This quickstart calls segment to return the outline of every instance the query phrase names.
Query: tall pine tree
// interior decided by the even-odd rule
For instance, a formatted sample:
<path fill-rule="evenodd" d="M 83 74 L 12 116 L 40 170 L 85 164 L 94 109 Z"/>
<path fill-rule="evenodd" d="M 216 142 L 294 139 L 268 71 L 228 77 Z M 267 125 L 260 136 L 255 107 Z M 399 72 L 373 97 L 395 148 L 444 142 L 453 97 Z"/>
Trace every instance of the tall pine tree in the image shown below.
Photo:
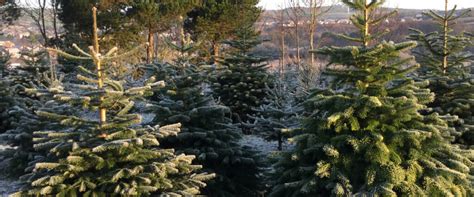
<path fill-rule="evenodd" d="M 132 1 L 128 4 L 133 8 L 129 10 L 129 15 L 133 17 L 147 32 L 147 39 L 150 44 L 147 49 L 147 62 L 149 63 L 154 60 L 155 56 L 155 43 L 158 43 L 154 40 L 156 33 L 161 33 L 171 29 L 174 24 L 181 22 L 180 18 L 193 8 L 198 6 L 199 1 L 179 0 L 142 0 L 138 1 Z"/>
<path fill-rule="evenodd" d="M 427 106 L 434 108 L 436 112 L 445 115 L 452 115 L 460 117 L 457 121 L 451 122 L 450 125 L 456 128 L 458 137 L 456 143 L 472 146 L 474 145 L 474 76 L 471 71 L 473 62 L 474 55 L 468 52 L 467 47 L 472 46 L 471 37 L 464 33 L 455 34 L 452 28 L 458 19 L 468 14 L 470 10 L 464 11 L 458 14 L 455 6 L 452 10 L 448 10 L 448 1 L 445 0 L 445 14 L 440 14 L 434 11 L 430 11 L 425 14 L 438 24 L 439 31 L 427 33 L 414 29 L 414 33 L 408 38 L 418 42 L 420 46 L 414 51 L 418 62 L 420 62 L 422 66 L 416 77 L 423 80 L 428 80 L 430 83 L 429 87 L 435 95 L 435 101 Z"/>
<path fill-rule="evenodd" d="M 159 140 L 178 133 L 180 129 L 180 124 L 164 126 L 145 126 L 140 124 L 142 118 L 140 114 L 129 114 L 134 105 L 134 100 L 141 98 L 155 88 L 163 87 L 164 83 L 150 78 L 140 87 L 124 86 L 124 81 L 117 81 L 103 75 L 102 63 L 130 54 L 115 55 L 116 47 L 103 55 L 99 55 L 94 7 L 94 45 L 88 54 L 80 48 L 75 47 L 81 55 L 77 56 L 71 55 L 55 49 L 49 49 L 70 58 L 93 61 L 97 68 L 97 74 L 80 66 L 84 75 L 78 75 L 78 79 L 84 83 L 67 85 L 67 90 L 62 88 L 48 89 L 28 89 L 28 92 L 44 95 L 53 95 L 57 102 L 70 104 L 72 110 L 75 105 L 81 107 L 85 110 L 73 110 L 66 114 L 60 114 L 48 111 L 37 111 L 38 115 L 57 122 L 64 127 L 59 130 L 35 131 L 35 149 L 48 151 L 47 161 L 34 164 L 34 171 L 25 177 L 28 185 L 15 195 L 23 195 L 46 196 L 50 195 L 65 196 L 146 196 L 153 195 L 176 196 L 187 196 L 199 194 L 201 188 L 206 185 L 203 181 L 213 177 L 213 174 L 193 173 L 202 166 L 192 164 L 193 156 L 182 155 L 175 155 L 173 149 L 165 149 L 160 147 Z"/>
<path fill-rule="evenodd" d="M 207 52 L 202 55 L 214 61 L 218 60 L 222 55 L 222 42 L 236 36 L 239 28 L 253 25 L 257 20 L 262 12 L 261 8 L 257 7 L 259 0 L 237 0 L 233 1 L 221 0 L 207 0 L 202 2 L 202 6 L 197 7 L 188 13 L 189 20 L 186 21 L 186 28 L 193 36 L 193 37 L 201 42 L 203 47 L 208 47 L 202 51 Z"/>
<path fill-rule="evenodd" d="M 469 196 L 473 196 L 472 161 L 473 152 L 461 150 L 446 139 L 450 135 L 446 123 L 435 113 L 428 115 L 421 114 L 420 110 L 426 110 L 426 104 L 433 101 L 435 95 L 406 76 L 416 69 L 419 65 L 409 65 L 413 58 L 401 58 L 400 53 L 415 47 L 417 43 L 409 42 L 396 44 L 392 42 L 372 42 L 380 36 L 372 33 L 370 27 L 383 21 L 394 13 L 377 18 L 372 17 L 373 10 L 383 4 L 384 0 L 343 0 L 344 4 L 357 12 L 350 19 L 359 30 L 359 37 L 340 35 L 340 37 L 361 43 L 361 46 L 327 47 L 320 49 L 317 53 L 329 56 L 329 66 L 324 72 L 324 77 L 331 81 L 328 88 L 314 90 L 305 102 L 306 110 L 311 113 L 304 121 L 303 130 L 294 134 L 295 149 L 284 153 L 276 164 L 275 183 L 270 196 Z"/>

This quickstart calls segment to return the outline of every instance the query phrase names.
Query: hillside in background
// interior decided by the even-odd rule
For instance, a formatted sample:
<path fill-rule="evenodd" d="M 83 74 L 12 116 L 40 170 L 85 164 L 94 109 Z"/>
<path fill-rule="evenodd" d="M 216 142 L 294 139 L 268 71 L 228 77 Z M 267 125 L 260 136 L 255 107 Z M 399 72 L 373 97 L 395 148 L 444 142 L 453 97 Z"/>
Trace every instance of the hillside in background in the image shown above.
<path fill-rule="evenodd" d="M 288 9 L 282 10 L 266 10 L 262 15 L 256 26 L 261 32 L 262 38 L 267 41 L 257 48 L 257 52 L 263 55 L 269 56 L 274 60 L 279 59 L 281 52 L 281 40 L 282 24 L 284 30 L 286 58 L 290 63 L 295 55 L 297 47 L 295 29 L 295 24 L 291 19 L 288 14 L 292 10 Z M 422 13 L 429 10 L 407 9 L 398 9 L 398 14 L 394 17 L 381 25 L 375 28 L 374 32 L 385 29 L 390 29 L 392 32 L 384 36 L 383 39 L 397 42 L 406 41 L 406 37 L 411 33 L 410 28 L 420 29 L 424 32 L 429 32 L 437 30 L 434 22 Z M 315 35 L 315 41 L 317 46 L 328 46 L 333 45 L 340 46 L 344 46 L 351 43 L 325 35 L 324 32 L 343 33 L 356 33 L 357 31 L 348 19 L 354 13 L 343 6 L 337 5 L 330 8 L 324 6 L 323 10 L 329 9 L 330 10 L 319 18 Z M 300 50 L 304 59 L 308 58 L 309 42 L 309 19 L 310 13 L 308 8 L 302 8 L 303 12 L 299 23 Z M 454 28 L 456 32 L 460 32 L 465 31 L 470 32 L 474 32 L 474 10 L 471 13 L 460 19 Z M 387 13 L 394 10 L 393 8 L 382 8 L 377 11 L 379 13 Z M 281 21 L 282 13 L 283 11 L 283 25 Z M 465 10 L 458 10 L 458 14 Z M 474 52 L 474 48 L 469 49 Z"/>

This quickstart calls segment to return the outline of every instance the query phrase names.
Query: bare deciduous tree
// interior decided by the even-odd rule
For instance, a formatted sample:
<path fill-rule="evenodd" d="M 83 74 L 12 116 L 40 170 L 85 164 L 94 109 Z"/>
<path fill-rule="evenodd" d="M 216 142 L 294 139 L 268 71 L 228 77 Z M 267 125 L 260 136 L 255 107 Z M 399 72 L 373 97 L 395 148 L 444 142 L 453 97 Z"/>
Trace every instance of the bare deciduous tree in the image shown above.
<path fill-rule="evenodd" d="M 51 38 L 54 38 L 54 40 L 59 40 L 58 23 L 58 13 L 59 3 L 55 0 L 28 0 L 24 1 L 25 7 L 23 10 L 34 22 L 40 33 L 43 40 L 43 45 L 48 46 L 52 45 Z M 51 25 L 53 29 L 52 31 L 54 35 L 50 37 L 48 29 Z"/>
<path fill-rule="evenodd" d="M 318 22 L 321 16 L 325 14 L 330 11 L 330 10 L 335 3 L 335 1 L 333 0 L 302 0 L 303 5 L 309 9 L 309 28 L 310 46 L 309 46 L 311 51 L 315 50 L 316 46 L 315 45 L 315 40 L 314 40 Z M 311 57 L 310 61 L 312 67 L 315 65 L 315 57 L 314 53 L 311 53 Z"/>
<path fill-rule="evenodd" d="M 285 3 L 287 7 L 286 11 L 288 18 L 291 22 L 291 26 L 292 24 L 294 28 L 293 34 L 295 39 L 296 45 L 296 60 L 295 64 L 299 67 L 301 63 L 301 58 L 300 31 L 300 27 L 301 20 L 304 16 L 305 12 L 303 7 L 301 5 L 301 1 L 299 0 L 289 0 L 285 2 Z"/>

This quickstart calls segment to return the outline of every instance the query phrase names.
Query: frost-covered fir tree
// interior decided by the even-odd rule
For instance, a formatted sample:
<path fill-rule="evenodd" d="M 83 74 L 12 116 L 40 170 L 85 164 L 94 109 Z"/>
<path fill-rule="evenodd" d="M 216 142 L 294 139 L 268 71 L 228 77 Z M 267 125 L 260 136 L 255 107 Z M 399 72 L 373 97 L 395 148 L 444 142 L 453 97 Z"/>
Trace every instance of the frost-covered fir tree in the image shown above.
<path fill-rule="evenodd" d="M 471 37 L 465 33 L 455 34 L 452 28 L 458 19 L 468 14 L 470 10 L 465 11 L 458 14 L 455 6 L 452 10 L 448 10 L 448 1 L 445 1 L 445 11 L 442 15 L 434 11 L 430 11 L 425 14 L 438 24 L 439 30 L 434 32 L 426 33 L 414 29 L 414 34 L 410 35 L 409 39 L 419 42 L 419 47 L 414 51 L 418 61 L 422 66 L 416 78 L 430 81 L 429 87 L 435 95 L 435 101 L 427 106 L 434 108 L 436 112 L 445 115 L 453 115 L 460 118 L 450 124 L 458 130 L 456 143 L 458 143 L 474 147 L 474 76 L 471 72 L 474 55 L 468 52 L 467 47 L 472 46 Z"/>
<path fill-rule="evenodd" d="M 9 52 L 2 47 L 0 47 L 0 68 L 1 76 L 3 77 L 7 75 L 8 63 L 10 60 L 10 56 Z"/>
<path fill-rule="evenodd" d="M 35 132 L 35 150 L 49 150 L 47 161 L 36 163 L 31 174 L 25 176 L 28 186 L 13 196 L 29 195 L 34 196 L 147 196 L 152 195 L 175 196 L 188 196 L 200 194 L 200 189 L 206 185 L 203 181 L 212 178 L 213 174 L 193 173 L 202 166 L 192 164 L 193 156 L 175 154 L 173 149 L 165 149 L 160 147 L 160 140 L 169 136 L 176 135 L 180 129 L 180 124 L 161 126 L 147 126 L 141 125 L 141 115 L 128 113 L 134 105 L 134 100 L 141 98 L 153 89 L 164 85 L 162 81 L 157 81 L 151 78 L 140 87 L 133 87 L 125 86 L 124 81 L 117 81 L 103 75 L 103 64 L 128 53 L 115 56 L 116 47 L 100 56 L 97 41 L 97 32 L 95 31 L 94 47 L 90 47 L 90 54 L 76 47 L 81 56 L 70 55 L 58 50 L 49 49 L 67 57 L 93 61 L 97 68 L 97 74 L 82 67 L 83 75 L 77 75 L 82 84 L 70 84 L 64 88 L 60 87 L 51 89 L 29 89 L 28 92 L 35 93 L 39 96 L 53 94 L 55 101 L 70 104 L 72 111 L 65 115 L 46 111 L 37 111 L 38 115 L 55 121 L 64 127 L 59 130 L 49 130 Z M 72 106 L 82 106 L 83 110 L 78 110 Z M 95 20 L 95 7 L 93 16 Z"/>
<path fill-rule="evenodd" d="M 24 49 L 19 53 L 21 54 L 20 59 L 22 62 L 20 65 L 11 70 L 10 75 L 15 85 L 20 86 L 24 88 L 30 88 L 38 85 L 43 83 L 44 81 L 49 80 L 47 74 L 51 73 L 51 66 L 48 51 L 37 48 L 29 50 Z"/>
<path fill-rule="evenodd" d="M 6 73 L 7 67 L 10 57 L 9 53 L 1 48 L 0 49 L 0 99 L 1 97 L 0 104 L 0 134 L 4 132 L 9 128 L 10 122 L 8 112 L 10 107 L 14 106 L 14 101 L 11 88 L 10 87 L 10 81 L 6 78 L 7 74 Z"/>
<path fill-rule="evenodd" d="M 385 2 L 380 0 L 343 0 L 344 4 L 357 12 L 350 19 L 359 30 L 359 37 L 351 37 L 342 34 L 340 37 L 361 43 L 361 46 L 329 47 L 319 49 L 318 54 L 329 56 L 329 66 L 323 74 L 331 78 L 330 86 L 324 89 L 314 90 L 305 103 L 306 111 L 311 112 L 305 119 L 302 131 L 293 134 L 292 140 L 295 144 L 294 150 L 282 153 L 280 160 L 275 165 L 275 182 L 269 196 L 474 196 L 472 169 L 474 152 L 462 150 L 450 143 L 445 137 L 450 135 L 446 124 L 437 114 L 423 115 L 418 111 L 426 109 L 425 105 L 434 100 L 434 95 L 427 89 L 422 88 L 406 75 L 416 69 L 419 65 L 409 65 L 413 58 L 401 58 L 400 53 L 416 46 L 414 42 L 399 43 L 387 42 L 376 43 L 372 41 L 379 36 L 371 32 L 370 27 L 384 20 L 393 13 L 377 18 L 372 18 L 372 11 Z"/>
<path fill-rule="evenodd" d="M 1 153 L 2 159 L 2 171 L 6 174 L 12 176 L 16 176 L 24 174 L 29 162 L 40 161 L 42 153 L 33 150 L 33 132 L 42 129 L 47 129 L 54 125 L 47 122 L 49 120 L 43 120 L 34 113 L 41 108 L 45 108 L 53 110 L 60 110 L 61 105 L 55 106 L 54 102 L 46 102 L 52 98 L 39 98 L 34 95 L 27 94 L 25 90 L 29 88 L 52 88 L 60 85 L 55 69 L 55 66 L 50 64 L 48 53 L 44 50 L 36 49 L 31 50 L 23 50 L 21 53 L 22 64 L 14 68 L 10 68 L 5 71 L 5 77 L 10 83 L 9 89 L 12 95 L 11 96 L 15 101 L 15 105 L 11 106 L 8 111 L 8 117 L 1 120 L 8 121 L 10 126 L 4 133 L 0 134 L 0 141 L 5 145 L 11 147 Z"/>
<path fill-rule="evenodd" d="M 204 90 L 205 86 L 206 73 L 197 66 L 189 63 L 189 56 L 185 55 L 179 57 L 174 64 L 156 64 L 148 66 L 148 70 L 158 79 L 164 79 L 168 86 L 162 91 L 156 92 L 147 108 L 157 115 L 153 121 L 158 124 L 165 124 L 182 123 L 182 132 L 175 137 L 169 138 L 163 141 L 163 147 L 174 147 L 178 152 L 197 156 L 195 163 L 203 166 L 202 172 L 216 173 L 216 178 L 208 182 L 208 186 L 204 189 L 203 194 L 210 196 L 228 197 L 237 196 L 255 196 L 259 185 L 259 163 L 254 153 L 247 148 L 240 146 L 238 142 L 242 135 L 241 130 L 232 123 L 231 111 L 228 107 L 216 104 L 211 96 L 207 95 Z M 181 54 L 191 51 L 192 44 L 184 41 L 182 46 L 173 48 L 179 49 Z"/>
<path fill-rule="evenodd" d="M 266 86 L 270 84 L 270 78 L 266 70 L 267 65 L 263 62 L 267 59 L 253 54 L 249 51 L 254 47 L 261 43 L 258 39 L 258 35 L 253 28 L 253 26 L 246 26 L 238 30 L 237 37 L 233 40 L 225 42 L 225 43 L 235 50 L 221 60 L 217 66 L 216 73 L 213 80 L 213 89 L 216 97 L 218 97 L 223 104 L 230 107 L 233 113 L 237 114 L 240 119 L 240 121 L 245 122 L 250 118 L 247 116 L 256 112 L 252 109 L 264 104 L 262 102 L 266 95 Z"/>
<path fill-rule="evenodd" d="M 9 109 L 15 104 L 14 100 L 10 86 L 10 82 L 6 78 L 2 77 L 0 77 L 0 99 L 1 97 L 0 104 L 0 134 L 5 132 L 9 127 L 10 123 L 10 117 L 8 113 Z"/>
<path fill-rule="evenodd" d="M 301 88 L 296 81 L 295 83 L 296 73 L 289 69 L 282 73 L 277 73 L 271 78 L 275 79 L 272 83 L 273 87 L 266 87 L 266 91 L 267 95 L 264 104 L 254 109 L 259 115 L 251 116 L 253 133 L 262 136 L 267 140 L 273 141 L 277 141 L 278 145 L 278 150 L 282 150 L 282 146 L 285 139 L 285 133 L 290 131 L 290 130 L 298 128 L 300 124 L 299 116 L 302 112 L 302 108 L 297 101 L 297 89 Z"/>
<path fill-rule="evenodd" d="M 32 170 L 28 168 L 29 162 L 38 162 L 44 159 L 45 152 L 34 150 L 33 132 L 40 130 L 57 128 L 60 125 L 52 123 L 49 119 L 41 117 L 35 113 L 39 110 L 47 110 L 51 112 L 64 113 L 71 110 L 72 107 L 52 101 L 53 98 L 49 96 L 38 96 L 26 93 L 26 89 L 37 88 L 54 89 L 64 85 L 57 79 L 55 74 L 49 74 L 45 72 L 42 76 L 47 78 L 39 80 L 35 83 L 31 82 L 25 87 L 23 83 L 16 84 L 12 82 L 13 97 L 15 101 L 15 105 L 10 107 L 8 111 L 9 122 L 11 126 L 6 132 L 0 135 L 0 141 L 11 147 L 1 153 L 3 159 L 2 163 L 6 165 L 3 168 L 5 174 L 12 176 L 22 175 Z M 18 76 L 16 72 L 8 77 L 16 78 L 22 78 L 22 76 Z"/>

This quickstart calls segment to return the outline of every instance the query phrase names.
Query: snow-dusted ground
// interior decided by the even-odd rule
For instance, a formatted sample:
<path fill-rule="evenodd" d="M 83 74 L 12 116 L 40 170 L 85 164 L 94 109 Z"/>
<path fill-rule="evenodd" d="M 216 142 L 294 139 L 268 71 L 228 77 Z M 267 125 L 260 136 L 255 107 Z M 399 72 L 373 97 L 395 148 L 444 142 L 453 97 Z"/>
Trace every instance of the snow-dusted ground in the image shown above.
<path fill-rule="evenodd" d="M 5 197 L 7 197 L 9 193 L 10 194 L 15 192 L 18 191 L 19 187 L 19 183 L 17 181 L 11 180 L 2 180 L 2 177 L 0 177 L 0 196 Z"/>
<path fill-rule="evenodd" d="M 0 195 L 1 197 L 5 197 L 14 192 L 18 191 L 19 187 L 19 182 L 15 180 L 10 180 L 0 175 Z M 5 149 L 9 147 L 1 145 L 0 145 L 0 151 L 4 150 Z"/>
<path fill-rule="evenodd" d="M 260 136 L 252 135 L 244 135 L 242 139 L 241 139 L 239 143 L 244 146 L 247 146 L 251 148 L 256 151 L 263 156 L 269 156 L 273 153 L 278 151 L 277 149 L 278 145 L 276 141 L 267 141 Z M 19 182 L 14 180 L 9 180 L 4 177 L 0 177 L 0 197 L 5 197 L 19 189 Z M 143 114 L 144 116 L 145 122 L 149 121 L 154 117 L 149 114 Z M 283 150 L 287 150 L 292 148 L 292 144 L 284 143 L 283 146 Z M 8 147 L 0 145 L 0 151 Z"/>
<path fill-rule="evenodd" d="M 242 139 L 241 139 L 239 143 L 243 146 L 247 146 L 252 148 L 253 150 L 257 151 L 261 154 L 267 156 L 273 152 L 279 151 L 278 150 L 278 145 L 277 141 L 268 141 L 261 137 L 256 135 L 244 135 Z M 283 144 L 283 151 L 290 149 L 293 146 L 285 141 Z"/>

